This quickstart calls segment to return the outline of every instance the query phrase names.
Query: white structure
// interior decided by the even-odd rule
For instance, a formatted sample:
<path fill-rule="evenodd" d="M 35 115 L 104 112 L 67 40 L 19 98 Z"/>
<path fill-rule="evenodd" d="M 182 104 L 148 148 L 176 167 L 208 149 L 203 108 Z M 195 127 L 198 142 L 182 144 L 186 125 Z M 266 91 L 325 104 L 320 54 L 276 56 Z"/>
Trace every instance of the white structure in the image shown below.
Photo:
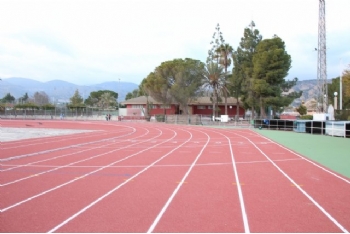
<path fill-rule="evenodd" d="M 334 115 L 334 109 L 332 105 L 330 104 L 328 108 L 328 112 L 327 112 L 329 116 L 329 120 L 332 120 L 330 121 L 335 120 Z"/>
<path fill-rule="evenodd" d="M 313 120 L 316 121 L 325 121 L 329 119 L 329 114 L 323 113 L 314 113 L 313 116 Z"/>

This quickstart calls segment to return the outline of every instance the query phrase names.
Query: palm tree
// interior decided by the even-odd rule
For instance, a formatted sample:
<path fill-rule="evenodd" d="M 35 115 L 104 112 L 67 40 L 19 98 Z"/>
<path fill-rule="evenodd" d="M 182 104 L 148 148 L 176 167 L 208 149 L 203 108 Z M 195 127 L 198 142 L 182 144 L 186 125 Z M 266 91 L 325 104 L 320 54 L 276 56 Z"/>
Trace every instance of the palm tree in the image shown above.
<path fill-rule="evenodd" d="M 218 48 L 216 52 L 219 54 L 220 58 L 219 62 L 225 69 L 226 76 L 228 74 L 227 72 L 227 68 L 231 65 L 231 61 L 230 57 L 232 56 L 233 50 L 233 49 L 229 44 L 225 43 L 226 44 L 221 44 L 219 48 Z M 223 92 L 225 100 L 225 115 L 227 115 L 227 103 L 228 89 L 227 85 L 228 85 L 227 79 L 228 81 L 228 77 L 225 77 L 225 82 L 223 86 Z"/>
<path fill-rule="evenodd" d="M 208 88 L 213 90 L 213 115 L 215 118 L 216 114 L 216 108 L 218 101 L 218 97 L 220 90 L 222 90 L 225 83 L 225 80 L 226 74 L 223 69 L 223 67 L 218 64 L 219 63 L 209 62 L 205 67 L 203 75 L 204 80 L 203 83 L 204 88 Z"/>

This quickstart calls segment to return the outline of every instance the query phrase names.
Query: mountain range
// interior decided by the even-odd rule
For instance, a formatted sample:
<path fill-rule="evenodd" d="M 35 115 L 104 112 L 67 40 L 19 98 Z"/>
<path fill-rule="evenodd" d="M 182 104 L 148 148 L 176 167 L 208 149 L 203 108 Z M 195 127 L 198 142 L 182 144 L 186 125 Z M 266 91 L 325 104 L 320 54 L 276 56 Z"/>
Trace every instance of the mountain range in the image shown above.
<path fill-rule="evenodd" d="M 118 81 L 104 82 L 99 84 L 86 86 L 78 85 L 66 81 L 58 80 L 54 80 L 46 82 L 42 82 L 26 78 L 3 78 L 0 82 L 0 98 L 2 98 L 8 93 L 9 93 L 16 98 L 22 97 L 26 92 L 31 97 L 36 92 L 44 91 L 48 95 L 53 102 L 69 102 L 69 99 L 73 96 L 75 91 L 79 90 L 80 95 L 85 99 L 89 96 L 90 92 L 101 90 L 110 90 L 119 93 L 119 101 L 125 100 L 126 94 L 138 88 L 137 84 L 129 82 L 116 82 Z M 292 106 L 299 106 L 302 101 L 307 101 L 317 97 L 317 79 L 313 80 L 306 80 L 298 81 L 297 84 L 289 91 L 303 91 L 302 97 L 293 101 Z"/>
<path fill-rule="evenodd" d="M 60 80 L 54 80 L 46 82 L 42 82 L 31 79 L 25 78 L 3 78 L 0 82 L 0 98 L 3 98 L 8 92 L 17 99 L 21 97 L 27 93 L 29 97 L 33 96 L 35 92 L 39 92 L 42 91 L 46 93 L 53 102 L 69 102 L 69 100 L 74 94 L 76 90 L 79 90 L 80 95 L 85 99 L 88 97 L 91 92 L 101 90 L 110 90 L 115 92 L 119 94 L 118 100 L 121 101 L 125 100 L 125 97 L 128 92 L 132 92 L 133 90 L 139 88 L 137 84 L 129 82 L 116 82 L 118 81 L 105 82 L 93 85 L 86 86 L 78 85 L 66 81 Z"/>

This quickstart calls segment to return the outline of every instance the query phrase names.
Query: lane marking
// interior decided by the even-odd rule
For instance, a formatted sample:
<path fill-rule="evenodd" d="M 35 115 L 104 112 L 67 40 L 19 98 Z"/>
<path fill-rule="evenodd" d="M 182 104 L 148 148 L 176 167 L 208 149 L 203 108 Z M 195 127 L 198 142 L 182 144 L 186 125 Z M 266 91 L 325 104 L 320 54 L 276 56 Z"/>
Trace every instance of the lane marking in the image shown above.
<path fill-rule="evenodd" d="M 257 135 L 260 137 L 264 138 L 274 144 L 286 150 L 291 153 L 308 162 L 319 168 L 328 173 L 340 179 L 349 184 L 350 184 L 350 180 L 349 180 L 338 175 L 331 171 L 330 171 L 323 167 L 310 160 L 303 156 L 293 151 L 278 143 L 271 140 L 266 137 L 260 135 L 256 133 L 254 134 Z"/>
<path fill-rule="evenodd" d="M 51 233 L 54 232 L 75 218 L 89 209 L 96 204 L 101 201 L 126 184 L 130 181 L 138 176 L 152 167 L 157 163 L 175 151 L 192 139 L 192 137 L 193 137 L 191 133 L 187 131 L 190 135 L 190 137 L 188 140 L 174 148 L 164 155 L 134 175 L 119 185 L 103 195 L 92 202 L 88 205 L 59 224 L 53 228 L 49 231 L 47 232 Z M 175 138 L 177 134 L 174 130 L 173 132 L 175 133 L 173 137 L 161 143 L 160 143 L 134 154 L 133 156 L 141 153 L 142 152 L 149 150 L 159 145 L 170 141 L 174 138 Z M 132 155 L 129 156 L 123 159 L 124 160 L 132 156 Z M 117 163 L 118 162 L 115 162 L 110 165 Z"/>
<path fill-rule="evenodd" d="M 44 195 L 55 190 L 72 183 L 80 179 L 73 179 L 69 181 L 52 188 L 40 193 L 21 201 L 3 209 L 2 208 L 2 212 L 3 212 L 12 208 L 20 205 L 26 202 L 33 200 L 33 199 Z M 157 146 L 164 143 L 168 142 L 176 136 L 176 132 L 172 138 L 168 140 L 152 146 L 136 153 L 132 154 L 114 162 L 107 165 L 99 168 L 91 172 L 87 173 L 82 176 L 85 176 L 90 175 L 109 167 L 113 165 L 128 159 L 145 151 L 152 149 Z M 111 153 L 118 150 L 113 150 L 115 151 L 108 151 L 110 152 L 100 154 L 99 156 L 107 154 L 107 153 Z M 59 168 L 55 168 L 46 172 L 54 171 L 60 169 L 61 167 Z M 163 134 L 160 130 L 160 134 L 154 137 L 154 138 L 158 137 Z M 4 184 L 0 185 L 1 187 L 9 184 L 11 183 L 6 183 L 8 184 Z M 24 179 L 28 179 L 32 177 L 26 177 Z M 23 180 L 23 177 L 22 179 L 18 179 L 17 181 L 19 181 Z M 145 141 L 147 141 L 154 139 L 153 138 L 150 139 Z M 128 149 L 129 146 L 124 147 Z M 99 155 L 97 155 L 93 157 L 97 157 Z M 66 164 L 66 166 L 62 166 L 63 168 L 67 166 Z M 75 163 L 70 163 L 73 164 Z"/>
<path fill-rule="evenodd" d="M 316 205 L 323 214 L 329 219 L 342 231 L 348 233 L 348 231 L 332 216 L 315 200 L 304 190 L 286 173 L 272 160 L 253 142 L 247 137 L 234 133 L 246 139 L 258 150 L 271 162 L 273 166 L 277 168 L 287 179 L 299 189 L 301 193 L 305 195 L 312 203 Z"/>
<path fill-rule="evenodd" d="M 228 141 L 230 146 L 229 148 L 230 148 L 231 157 L 233 169 L 236 180 L 235 181 L 237 182 L 238 186 L 237 186 L 239 198 L 241 210 L 244 227 L 245 233 L 250 233 L 250 231 L 247 214 L 245 207 L 243 195 L 241 187 L 240 182 L 238 175 L 237 166 L 236 168 L 236 163 L 232 149 L 232 147 L 231 140 L 225 135 L 224 135 Z"/>
<path fill-rule="evenodd" d="M 111 153 L 118 151 L 122 149 L 126 149 L 134 145 L 136 145 L 139 143 L 133 143 L 135 144 L 128 145 L 124 147 L 118 148 L 104 153 L 98 154 L 94 156 L 77 161 L 70 163 L 66 165 L 56 167 L 50 170 L 39 173 L 38 172 L 39 175 L 44 174 L 61 169 L 61 168 L 65 168 L 78 163 L 90 160 L 91 159 L 95 158 Z M 29 175 L 28 177 L 24 177 L 4 184 L 0 184 L 0 186 L 6 186 L 12 184 L 31 178 Z M 44 160 L 38 161 L 40 162 L 47 161 L 58 158 L 70 155 L 72 155 L 76 154 L 77 152 L 73 152 L 75 153 L 66 154 L 61 156 L 51 158 Z M 151 140 L 154 138 L 158 137 L 162 134 L 160 134 L 150 139 L 143 141 L 144 142 L 150 141 Z M 93 150 L 91 149 L 87 150 L 85 150 L 78 152 L 78 153 L 80 153 L 86 151 Z M 144 134 L 138 137 L 137 138 L 141 137 L 147 134 L 149 131 Z M 30 163 L 26 165 L 28 165 L 33 164 L 31 163 Z M 102 146 L 100 147 L 95 147 L 97 148 L 101 148 Z M 38 163 L 39 162 L 34 162 L 34 163 Z"/>
<path fill-rule="evenodd" d="M 204 145 L 192 164 L 191 165 L 184 176 L 181 181 L 182 183 L 179 183 L 175 190 L 174 190 L 172 194 L 169 198 L 166 203 L 163 207 L 150 227 L 147 232 L 148 233 L 149 233 L 153 232 L 156 226 L 159 222 L 163 215 L 178 192 L 181 187 L 181 186 L 185 181 L 192 170 L 194 166 L 198 160 L 209 143 L 210 139 L 209 135 L 205 133 L 203 132 L 206 136 L 207 135 L 207 141 L 205 145 Z M 191 135 L 192 137 L 192 134 Z"/>
<path fill-rule="evenodd" d="M 245 184 L 241 182 L 241 183 L 238 184 L 234 182 L 233 181 L 232 185 L 245 185 Z"/>

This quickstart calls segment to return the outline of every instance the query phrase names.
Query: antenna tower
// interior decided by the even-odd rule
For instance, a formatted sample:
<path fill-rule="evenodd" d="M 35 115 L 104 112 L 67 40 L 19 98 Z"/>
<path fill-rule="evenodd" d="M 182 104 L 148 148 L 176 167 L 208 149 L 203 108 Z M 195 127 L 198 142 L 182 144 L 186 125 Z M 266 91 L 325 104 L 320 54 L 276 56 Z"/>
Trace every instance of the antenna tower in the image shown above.
<path fill-rule="evenodd" d="M 327 77 L 326 48 L 326 30 L 325 7 L 325 0 L 319 0 L 319 9 L 318 32 L 318 50 L 317 48 L 318 54 L 317 68 L 318 98 L 318 103 L 321 104 L 320 112 L 326 113 L 327 112 L 328 100 Z"/>

